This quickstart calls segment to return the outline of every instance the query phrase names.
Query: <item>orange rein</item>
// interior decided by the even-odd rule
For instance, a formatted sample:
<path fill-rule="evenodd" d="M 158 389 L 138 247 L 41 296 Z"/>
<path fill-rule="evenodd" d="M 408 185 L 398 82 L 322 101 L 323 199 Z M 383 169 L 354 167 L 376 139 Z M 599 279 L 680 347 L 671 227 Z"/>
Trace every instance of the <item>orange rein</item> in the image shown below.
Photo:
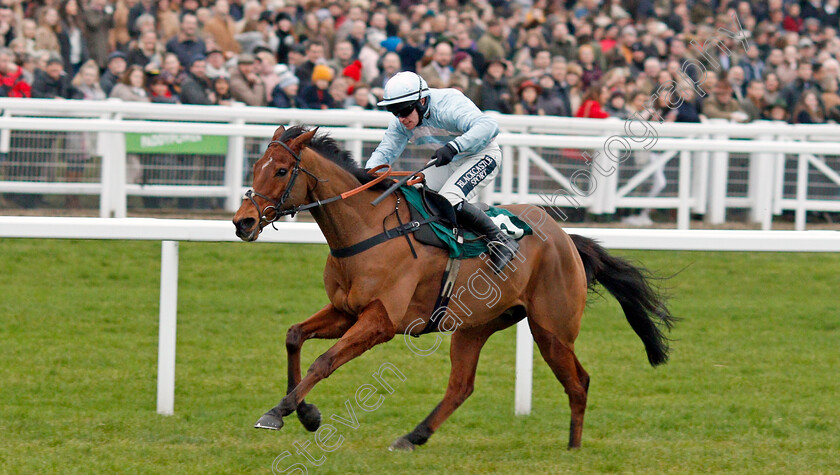
<path fill-rule="evenodd" d="M 376 175 L 375 179 L 363 185 L 343 193 L 340 195 L 341 199 L 345 199 L 361 192 L 374 186 L 390 176 L 407 176 L 415 172 L 409 172 L 393 171 L 388 163 L 376 167 L 368 171 L 369 174 Z M 407 181 L 406 185 L 410 186 L 421 182 L 424 178 L 421 172 L 417 178 Z M 387 169 L 381 173 L 376 173 L 384 169 Z"/>

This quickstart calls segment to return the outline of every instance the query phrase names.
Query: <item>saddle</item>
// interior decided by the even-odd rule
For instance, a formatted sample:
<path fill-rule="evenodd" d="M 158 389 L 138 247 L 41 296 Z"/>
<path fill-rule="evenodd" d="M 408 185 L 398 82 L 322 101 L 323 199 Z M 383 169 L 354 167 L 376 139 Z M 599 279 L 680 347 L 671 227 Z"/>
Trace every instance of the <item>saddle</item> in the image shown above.
<path fill-rule="evenodd" d="M 416 200 L 411 200 L 406 196 L 412 221 L 420 222 L 428 217 L 450 229 L 455 240 L 466 231 L 458 226 L 454 208 L 447 199 L 435 191 L 425 186 L 418 189 L 420 198 L 419 202 L 425 215 L 418 208 Z M 416 240 L 421 243 L 443 249 L 450 250 L 449 245 L 442 240 L 432 227 L 432 221 L 421 226 L 414 234 Z M 490 207 L 483 203 L 476 204 L 484 211 Z"/>
<path fill-rule="evenodd" d="M 455 211 L 447 199 L 436 192 L 426 187 L 403 186 L 398 189 L 410 211 L 410 222 L 401 222 L 397 213 L 398 225 L 372 237 L 347 247 L 331 250 L 331 255 L 338 258 L 345 258 L 358 254 L 389 240 L 401 237 L 405 238 L 413 256 L 417 259 L 417 254 L 408 235 L 413 233 L 418 242 L 449 251 L 449 257 L 455 259 L 464 259 L 478 256 L 487 251 L 487 244 L 480 236 L 465 228 L 458 226 Z M 515 240 L 533 232 L 528 225 L 508 210 L 491 207 L 486 204 L 475 204 Z"/>

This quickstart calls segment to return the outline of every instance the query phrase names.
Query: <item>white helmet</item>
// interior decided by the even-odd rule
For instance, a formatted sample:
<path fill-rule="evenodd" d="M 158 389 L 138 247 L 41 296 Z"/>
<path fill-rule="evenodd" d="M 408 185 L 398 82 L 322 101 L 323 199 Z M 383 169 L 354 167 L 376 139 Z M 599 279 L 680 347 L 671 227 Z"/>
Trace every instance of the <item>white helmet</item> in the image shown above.
<path fill-rule="evenodd" d="M 384 88 L 383 100 L 377 103 L 378 106 L 383 107 L 392 112 L 406 108 L 423 98 L 429 96 L 429 88 L 425 80 L 417 74 L 407 71 L 403 71 L 398 73 L 388 80 Z"/>

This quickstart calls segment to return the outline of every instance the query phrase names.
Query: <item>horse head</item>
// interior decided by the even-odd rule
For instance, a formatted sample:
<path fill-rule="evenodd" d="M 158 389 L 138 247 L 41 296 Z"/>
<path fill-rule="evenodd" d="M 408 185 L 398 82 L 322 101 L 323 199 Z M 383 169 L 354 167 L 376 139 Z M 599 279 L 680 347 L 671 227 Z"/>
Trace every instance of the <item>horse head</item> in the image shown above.
<path fill-rule="evenodd" d="M 309 144 L 318 129 L 307 131 L 285 142 L 280 140 L 286 130 L 281 124 L 276 130 L 263 156 L 254 164 L 252 189 L 247 192 L 239 209 L 233 219 L 237 236 L 245 241 L 255 241 L 263 227 L 277 220 L 279 217 L 303 203 L 309 191 L 309 180 L 305 177 L 299 177 L 301 171 L 311 176 L 311 174 L 301 167 L 301 153 Z"/>

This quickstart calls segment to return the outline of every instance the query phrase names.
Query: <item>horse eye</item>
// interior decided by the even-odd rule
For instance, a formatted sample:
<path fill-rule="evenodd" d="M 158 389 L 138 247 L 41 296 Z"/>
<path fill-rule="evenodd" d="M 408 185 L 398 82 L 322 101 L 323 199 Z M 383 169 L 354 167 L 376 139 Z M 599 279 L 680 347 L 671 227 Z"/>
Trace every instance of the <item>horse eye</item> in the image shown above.
<path fill-rule="evenodd" d="M 286 175 L 288 171 L 286 168 L 281 168 L 277 171 L 275 176 L 280 177 L 282 177 Z"/>

